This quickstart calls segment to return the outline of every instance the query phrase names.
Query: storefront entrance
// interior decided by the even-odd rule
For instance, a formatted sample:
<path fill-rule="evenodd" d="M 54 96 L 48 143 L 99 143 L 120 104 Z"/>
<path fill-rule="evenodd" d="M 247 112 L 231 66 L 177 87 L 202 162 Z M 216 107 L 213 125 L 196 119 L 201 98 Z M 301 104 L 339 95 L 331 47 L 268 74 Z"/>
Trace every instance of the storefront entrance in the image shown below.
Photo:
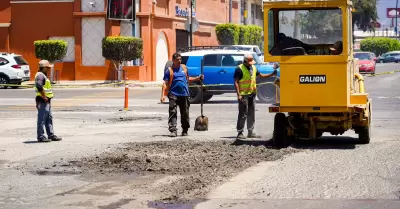
<path fill-rule="evenodd" d="M 176 51 L 179 53 L 185 52 L 189 46 L 189 32 L 188 32 L 184 30 L 176 30 Z"/>

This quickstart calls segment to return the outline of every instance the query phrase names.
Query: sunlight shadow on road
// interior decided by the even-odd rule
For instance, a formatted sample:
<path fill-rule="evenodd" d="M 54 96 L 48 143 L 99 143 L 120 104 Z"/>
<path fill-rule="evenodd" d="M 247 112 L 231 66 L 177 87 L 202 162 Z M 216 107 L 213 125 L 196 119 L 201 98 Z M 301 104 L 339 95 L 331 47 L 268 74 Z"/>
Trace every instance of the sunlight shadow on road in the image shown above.
<path fill-rule="evenodd" d="M 36 140 L 28 140 L 23 142 L 25 144 L 32 144 L 41 143 Z"/>
<path fill-rule="evenodd" d="M 295 140 L 291 147 L 298 149 L 351 149 L 355 149 L 358 142 L 356 138 L 344 136 L 324 136 L 316 140 Z"/>

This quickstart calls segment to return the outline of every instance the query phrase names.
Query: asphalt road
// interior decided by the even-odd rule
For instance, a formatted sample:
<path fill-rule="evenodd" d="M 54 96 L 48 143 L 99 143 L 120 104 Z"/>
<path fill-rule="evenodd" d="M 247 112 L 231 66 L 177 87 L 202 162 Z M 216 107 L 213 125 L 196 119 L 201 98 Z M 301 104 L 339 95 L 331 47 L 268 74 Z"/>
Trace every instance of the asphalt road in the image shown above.
<path fill-rule="evenodd" d="M 116 179 L 107 179 L 101 182 L 84 179 L 76 175 L 40 175 L 36 171 L 50 165 L 58 159 L 93 155 L 103 152 L 124 142 L 141 142 L 159 140 L 169 140 L 164 135 L 168 133 L 166 120 L 168 105 L 158 103 L 160 92 L 159 88 L 130 88 L 129 112 L 120 111 L 123 107 L 124 88 L 97 88 L 93 89 L 54 89 L 56 97 L 53 102 L 55 132 L 65 140 L 44 144 L 35 144 L 36 114 L 33 103 L 33 89 L 0 89 L 0 170 L 0 208 L 104 208 L 108 205 L 112 208 L 149 208 L 145 205 L 138 206 L 135 200 L 126 201 L 134 186 L 124 181 L 125 186 L 115 183 Z M 297 145 L 293 147 L 302 151 L 275 162 L 262 162 L 246 170 L 218 187 L 209 193 L 207 200 L 197 205 L 195 209 L 230 208 L 238 209 L 253 208 L 379 208 L 400 208 L 400 133 L 398 129 L 400 120 L 400 73 L 366 77 L 366 91 L 370 93 L 373 103 L 372 142 L 367 145 L 356 145 L 351 137 L 357 137 L 350 130 L 342 137 L 331 137 L 326 135 L 323 142 Z M 205 114 L 210 120 L 210 130 L 206 132 L 189 132 L 191 138 L 200 140 L 223 139 L 232 139 L 236 134 L 235 130 L 237 111 L 235 95 L 215 96 L 205 107 Z M 273 115 L 267 112 L 267 104 L 257 105 L 256 131 L 266 139 L 271 138 L 273 119 Z M 109 122 L 122 117 L 129 116 L 163 117 L 162 121 L 144 120 L 128 123 Z M 400 64 L 377 64 L 377 73 L 399 70 Z M 199 105 L 191 105 L 191 122 L 200 114 Z M 133 199 L 140 200 L 136 195 Z"/>

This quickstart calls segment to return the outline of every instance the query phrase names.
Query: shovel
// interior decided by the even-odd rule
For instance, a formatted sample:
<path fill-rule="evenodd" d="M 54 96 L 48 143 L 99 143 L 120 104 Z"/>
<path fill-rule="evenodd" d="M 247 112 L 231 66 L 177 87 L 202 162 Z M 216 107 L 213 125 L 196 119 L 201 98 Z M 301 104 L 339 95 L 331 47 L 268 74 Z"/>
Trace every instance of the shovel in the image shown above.
<path fill-rule="evenodd" d="M 208 117 L 204 116 L 203 113 L 203 80 L 200 80 L 201 90 L 201 116 L 197 117 L 195 121 L 194 131 L 208 131 Z M 201 65 L 201 74 L 203 75 L 203 65 L 204 60 L 202 58 Z"/>

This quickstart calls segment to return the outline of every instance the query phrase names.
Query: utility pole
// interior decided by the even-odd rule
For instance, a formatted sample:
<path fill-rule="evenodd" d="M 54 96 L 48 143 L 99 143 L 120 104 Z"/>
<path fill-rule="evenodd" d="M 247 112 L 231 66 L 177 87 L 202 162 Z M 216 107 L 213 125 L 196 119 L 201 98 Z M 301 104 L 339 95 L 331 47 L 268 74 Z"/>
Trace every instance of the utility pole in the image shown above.
<path fill-rule="evenodd" d="M 396 0 L 396 12 L 395 15 L 396 13 L 395 19 L 396 17 L 395 22 L 395 35 L 397 40 L 398 36 L 398 0 Z"/>
<path fill-rule="evenodd" d="M 193 34 L 192 23 L 193 7 L 193 0 L 190 0 L 190 12 L 189 17 L 190 15 L 189 20 L 190 31 L 189 40 L 189 46 L 192 47 L 193 45 Z"/>
<path fill-rule="evenodd" d="M 229 23 L 232 23 L 232 0 L 229 0 Z"/>

